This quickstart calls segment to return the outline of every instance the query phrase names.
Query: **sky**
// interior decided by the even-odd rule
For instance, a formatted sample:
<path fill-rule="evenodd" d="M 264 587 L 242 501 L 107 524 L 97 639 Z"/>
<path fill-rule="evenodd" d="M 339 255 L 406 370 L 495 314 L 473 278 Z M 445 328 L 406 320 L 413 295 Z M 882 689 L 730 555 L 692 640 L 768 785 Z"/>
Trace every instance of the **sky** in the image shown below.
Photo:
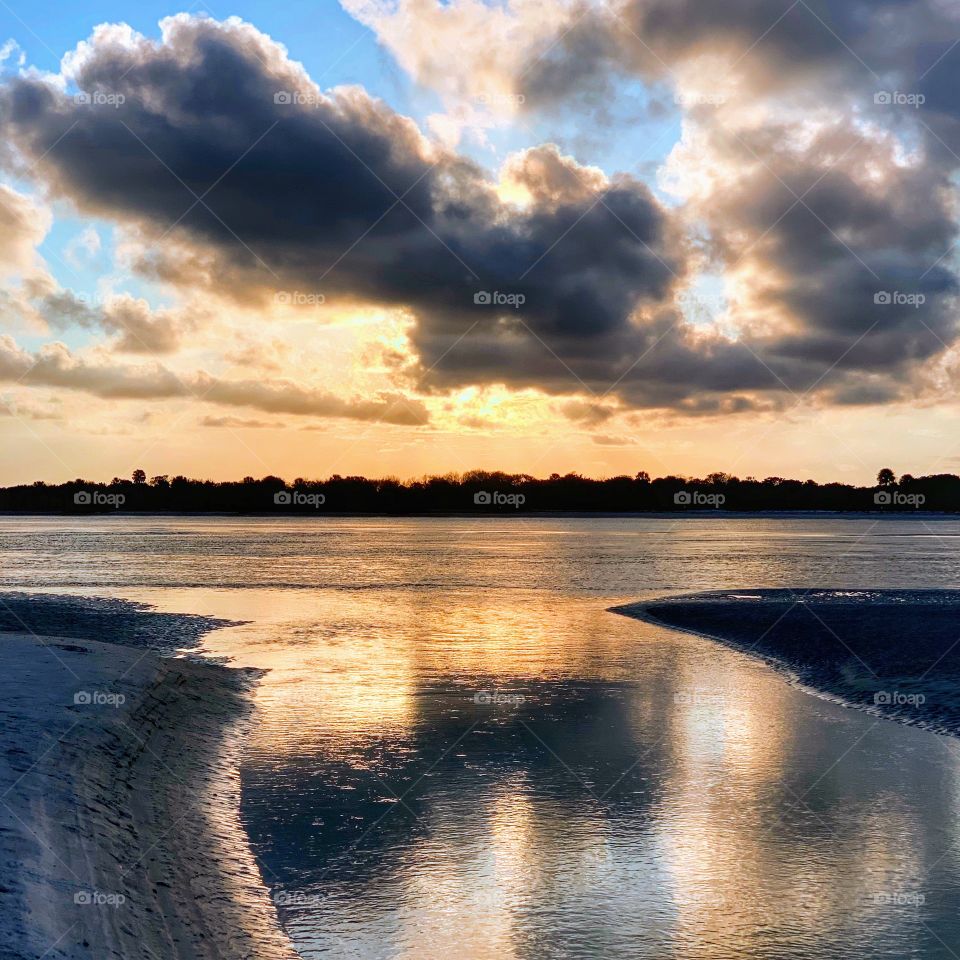
<path fill-rule="evenodd" d="M 0 484 L 164 473 L 211 477 L 416 476 L 481 468 L 533 473 L 780 476 L 869 483 L 882 465 L 915 475 L 960 471 L 957 392 L 957 174 L 960 169 L 960 9 L 942 0 L 512 0 L 353 0 L 231 5 L 0 0 L 0 431 L 6 450 Z"/>

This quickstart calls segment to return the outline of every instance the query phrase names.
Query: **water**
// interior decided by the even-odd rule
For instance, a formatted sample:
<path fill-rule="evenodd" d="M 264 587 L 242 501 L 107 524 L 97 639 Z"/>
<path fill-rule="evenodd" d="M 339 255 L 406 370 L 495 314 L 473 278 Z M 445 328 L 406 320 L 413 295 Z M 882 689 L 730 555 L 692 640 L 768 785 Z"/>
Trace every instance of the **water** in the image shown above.
<path fill-rule="evenodd" d="M 754 660 L 717 645 L 607 613 L 606 607 L 639 598 L 700 589 L 779 587 L 958 587 L 960 523 L 952 521 L 645 519 L 587 520 L 167 519 L 0 520 L 0 585 L 144 600 L 164 610 L 250 621 L 208 635 L 208 653 L 271 669 L 258 694 L 261 715 L 244 764 L 242 816 L 287 930 L 305 958 L 726 958 L 950 957 L 960 953 L 960 748 L 957 741 L 842 708 L 799 691 Z"/>

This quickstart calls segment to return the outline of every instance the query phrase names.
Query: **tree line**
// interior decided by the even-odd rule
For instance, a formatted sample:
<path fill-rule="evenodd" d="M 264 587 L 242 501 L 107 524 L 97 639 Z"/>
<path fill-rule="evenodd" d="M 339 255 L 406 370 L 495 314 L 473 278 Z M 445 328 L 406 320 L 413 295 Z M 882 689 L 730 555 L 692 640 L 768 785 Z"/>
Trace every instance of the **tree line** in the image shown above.
<path fill-rule="evenodd" d="M 480 470 L 402 481 L 394 477 L 378 478 L 333 475 L 324 480 L 296 479 L 289 483 L 277 475 L 223 482 L 165 475 L 148 477 L 144 470 L 135 470 L 130 479 L 115 478 L 108 483 L 79 479 L 60 484 L 36 483 L 0 488 L 0 511 L 23 513 L 78 514 L 113 512 L 284 514 L 362 513 L 404 515 L 439 514 L 621 513 L 722 511 L 735 512 L 793 511 L 960 513 L 960 477 L 950 474 L 897 477 L 889 467 L 879 471 L 876 484 L 862 486 L 778 477 L 742 478 L 720 472 L 697 478 L 670 476 L 651 478 L 647 471 L 597 480 L 574 473 L 538 478 L 529 475 Z"/>

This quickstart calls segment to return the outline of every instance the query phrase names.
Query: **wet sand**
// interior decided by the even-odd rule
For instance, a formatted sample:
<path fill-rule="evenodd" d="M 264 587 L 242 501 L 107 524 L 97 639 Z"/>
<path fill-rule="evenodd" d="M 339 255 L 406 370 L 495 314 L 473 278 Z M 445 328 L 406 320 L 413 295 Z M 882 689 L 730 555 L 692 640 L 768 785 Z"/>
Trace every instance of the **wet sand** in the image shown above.
<path fill-rule="evenodd" d="M 940 733 L 960 736 L 960 590 L 911 590 L 745 589 L 666 597 L 612 608 L 613 612 L 706 637 L 764 660 L 792 681 L 817 694 L 867 712 Z"/>
<path fill-rule="evenodd" d="M 152 651 L 95 642 L 0 633 L 0 863 L 0 954 L 5 960 L 137 958 L 164 960 L 292 960 L 297 956 L 278 925 L 275 912 L 239 820 L 239 752 L 253 709 L 250 693 L 256 673 L 161 656 Z"/>

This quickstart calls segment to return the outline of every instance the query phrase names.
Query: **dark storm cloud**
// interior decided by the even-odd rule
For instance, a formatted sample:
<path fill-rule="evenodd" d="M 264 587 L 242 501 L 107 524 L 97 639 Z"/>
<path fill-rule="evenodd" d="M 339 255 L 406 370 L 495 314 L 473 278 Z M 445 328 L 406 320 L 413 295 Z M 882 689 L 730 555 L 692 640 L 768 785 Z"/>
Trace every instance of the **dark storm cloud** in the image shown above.
<path fill-rule="evenodd" d="M 744 324 L 739 341 L 793 392 L 820 387 L 827 403 L 883 403 L 908 393 L 924 363 L 942 352 L 957 339 L 957 283 L 951 251 L 956 243 L 955 172 L 960 165 L 960 11 L 935 0 L 806 0 L 792 5 L 780 0 L 733 0 L 725 4 L 683 0 L 629 0 L 613 8 L 597 8 L 557 42 L 544 42 L 548 52 L 523 75 L 528 104 L 564 97 L 591 73 L 635 75 L 668 83 L 689 79 L 695 62 L 703 90 L 722 94 L 716 104 L 682 104 L 704 157 L 703 172 L 725 171 L 716 189 L 697 196 L 689 211 L 707 229 L 709 253 L 718 269 L 751 268 L 750 295 L 763 314 L 761 324 Z M 751 363 L 724 346 L 722 365 L 750 386 Z M 684 344 L 673 342 L 657 357 L 674 370 L 686 368 Z M 704 386 L 721 380 L 697 377 Z"/>
<path fill-rule="evenodd" d="M 76 72 L 77 84 L 92 97 L 124 97 L 119 106 L 77 102 L 40 81 L 19 80 L 8 86 L 4 100 L 5 129 L 27 156 L 39 158 L 53 188 L 93 212 L 181 230 L 198 242 L 212 245 L 252 280 L 272 287 L 323 283 L 323 290 L 483 318 L 491 313 L 473 309 L 473 293 L 482 287 L 527 289 L 543 329 L 614 325 L 636 297 L 663 295 L 671 279 L 662 214 L 644 186 L 630 180 L 560 208 L 507 218 L 478 168 L 456 157 L 431 158 L 412 124 L 355 89 L 322 98 L 269 48 L 254 56 L 253 31 L 193 20 L 175 23 L 164 46 L 102 43 Z M 556 256 L 525 283 L 518 278 L 566 234 L 568 239 Z M 614 224 L 617 215 L 631 232 L 606 243 L 601 235 Z M 302 98 L 305 103 L 274 101 Z"/>
<path fill-rule="evenodd" d="M 324 98 L 252 28 L 181 18 L 168 26 L 165 44 L 123 42 L 105 34 L 75 66 L 75 82 L 87 95 L 84 103 L 40 80 L 18 79 L 8 84 L 2 100 L 5 130 L 24 156 L 36 162 L 54 193 L 72 198 L 83 210 L 171 233 L 218 254 L 231 281 L 255 286 L 322 290 L 326 298 L 353 297 L 412 307 L 420 318 L 415 338 L 427 354 L 472 326 L 498 337 L 519 329 L 524 337 L 590 342 L 626 328 L 636 305 L 666 298 L 683 259 L 665 214 L 643 184 L 625 177 L 520 211 L 503 206 L 478 167 L 456 156 L 431 156 L 413 125 L 355 89 Z M 524 297 L 523 324 L 505 316 L 499 297 Z M 516 379 L 509 362 L 502 371 L 504 380 Z"/>
<path fill-rule="evenodd" d="M 756 336 L 752 345 L 776 368 L 778 360 L 810 360 L 837 370 L 895 371 L 905 376 L 915 364 L 940 352 L 956 337 L 956 277 L 938 260 L 940 253 L 955 241 L 957 229 L 949 203 L 949 172 L 927 163 L 907 167 L 839 124 L 824 128 L 801 150 L 788 148 L 789 128 L 779 129 L 776 148 L 753 142 L 760 137 L 749 133 L 713 145 L 718 158 L 732 169 L 749 168 L 752 160 L 763 151 L 764 165 L 755 175 L 739 178 L 702 204 L 699 211 L 719 239 L 719 253 L 728 264 L 748 260 L 758 273 L 756 294 L 772 313 L 783 310 L 796 329 L 787 324 L 773 342 Z M 870 175 L 871 165 L 881 176 Z"/>
<path fill-rule="evenodd" d="M 7 164 L 30 163 L 55 195 L 69 197 L 83 210 L 126 222 L 153 246 L 145 261 L 157 275 L 188 284 L 216 283 L 249 299 L 289 289 L 405 307 L 416 316 L 409 335 L 418 360 L 412 369 L 421 389 L 438 391 L 481 382 L 537 387 L 556 394 L 587 393 L 635 406 L 662 406 L 695 413 L 770 407 L 770 402 L 746 394 L 803 392 L 813 387 L 845 397 L 857 395 L 858 376 L 879 372 L 907 384 L 916 364 L 953 341 L 953 276 L 942 266 L 920 277 L 933 249 L 951 243 L 955 231 L 938 192 L 946 182 L 925 167 L 915 175 L 886 160 L 874 191 L 861 175 L 856 150 L 849 160 L 792 142 L 788 131 L 759 129 L 748 147 L 762 156 L 767 170 L 724 147 L 713 147 L 744 172 L 696 211 L 715 230 L 713 256 L 726 263 L 745 256 L 755 266 L 777 323 L 730 338 L 695 328 L 670 305 L 688 267 L 679 215 L 662 207 L 643 184 L 627 176 L 608 179 L 544 146 L 515 158 L 510 178 L 528 191 L 532 202 L 522 209 L 502 203 L 486 175 L 468 159 L 432 152 L 413 124 L 352 87 L 323 97 L 277 46 L 247 25 L 179 17 L 166 23 L 163 43 L 104 30 L 69 64 L 80 100 L 39 79 L 13 78 L 0 94 L 0 115 L 8 138 Z M 620 27 L 659 42 L 670 61 L 767 30 L 784 6 L 744 0 L 731 6 L 644 3 L 625 8 L 622 23 L 605 21 L 597 38 L 573 32 L 532 73 L 562 89 L 566 51 L 580 56 L 569 68 L 579 84 L 593 64 L 632 70 Z M 837 41 L 801 6 L 764 37 L 782 75 L 839 62 Z M 282 390 L 212 383 L 214 401 L 279 412 L 306 412 Z M 837 4 L 827 11 L 836 29 L 858 43 L 872 42 L 877 30 L 860 4 Z M 873 297 L 884 289 L 924 294 L 924 312 L 897 302 L 880 310 Z M 888 3 L 874 8 L 895 18 L 916 5 Z M 375 420 L 385 408 L 376 402 L 358 414 Z"/>
<path fill-rule="evenodd" d="M 872 91 L 885 81 L 919 77 L 949 49 L 958 27 L 956 13 L 937 0 L 750 0 L 727 0 L 723 3 L 700 0 L 627 0 L 577 11 L 571 18 L 571 27 L 543 40 L 541 49 L 524 71 L 522 82 L 529 106 L 573 96 L 584 86 L 597 86 L 612 74 L 641 74 L 647 78 L 666 79 L 683 62 L 705 54 L 718 58 L 708 67 L 718 79 L 735 70 L 750 77 L 767 94 L 777 89 L 802 84 L 829 89 L 839 99 L 861 86 Z"/>

